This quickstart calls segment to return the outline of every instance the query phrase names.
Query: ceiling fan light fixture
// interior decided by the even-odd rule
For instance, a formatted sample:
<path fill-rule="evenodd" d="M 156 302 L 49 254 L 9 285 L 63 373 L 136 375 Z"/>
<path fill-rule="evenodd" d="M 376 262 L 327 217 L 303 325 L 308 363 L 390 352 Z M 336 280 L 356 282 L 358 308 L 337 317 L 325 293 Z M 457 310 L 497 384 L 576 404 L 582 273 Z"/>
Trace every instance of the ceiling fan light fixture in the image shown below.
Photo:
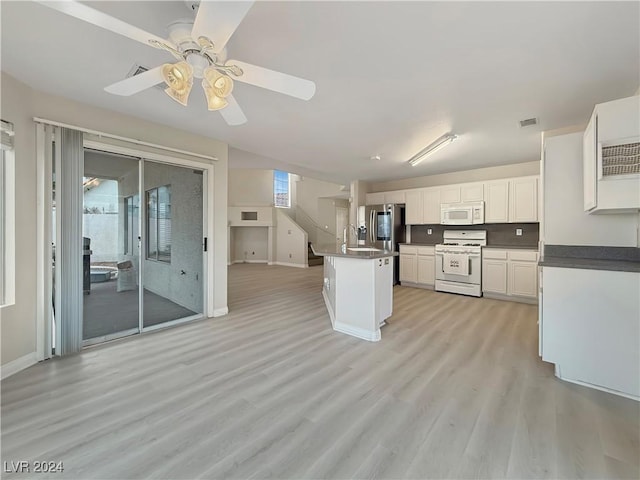
<path fill-rule="evenodd" d="M 185 60 L 174 64 L 164 64 L 162 68 L 162 75 L 165 82 L 171 90 L 175 91 L 177 94 L 181 94 L 186 91 L 190 91 L 191 89 L 193 77 L 193 68 Z"/>
<path fill-rule="evenodd" d="M 209 111 L 213 111 L 220 110 L 224 108 L 228 105 L 228 101 L 224 98 L 216 94 L 215 89 L 209 85 L 206 79 L 203 79 L 202 84 L 203 89 L 207 100 L 207 106 Z"/>
<path fill-rule="evenodd" d="M 215 95 L 222 98 L 225 98 L 230 95 L 233 89 L 233 80 L 228 76 L 221 73 L 213 67 L 207 67 L 204 72 L 204 76 L 203 87 L 206 82 L 210 88 L 214 91 Z"/>
<path fill-rule="evenodd" d="M 164 90 L 167 95 L 182 105 L 186 107 L 188 103 L 188 99 L 192 86 L 191 82 L 186 88 L 181 91 L 176 90 L 169 87 Z"/>

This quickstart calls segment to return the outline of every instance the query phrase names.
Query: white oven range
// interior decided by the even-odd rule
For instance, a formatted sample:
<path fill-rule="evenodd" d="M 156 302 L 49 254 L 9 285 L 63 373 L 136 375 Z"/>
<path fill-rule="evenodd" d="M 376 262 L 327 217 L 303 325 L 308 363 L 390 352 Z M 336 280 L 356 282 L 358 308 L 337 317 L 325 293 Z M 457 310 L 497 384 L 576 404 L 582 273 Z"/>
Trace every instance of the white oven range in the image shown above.
<path fill-rule="evenodd" d="M 435 291 L 455 293 L 479 297 L 482 296 L 481 283 L 482 255 L 482 246 L 486 246 L 487 231 L 482 230 L 444 230 L 443 243 L 435 245 L 436 274 Z"/>

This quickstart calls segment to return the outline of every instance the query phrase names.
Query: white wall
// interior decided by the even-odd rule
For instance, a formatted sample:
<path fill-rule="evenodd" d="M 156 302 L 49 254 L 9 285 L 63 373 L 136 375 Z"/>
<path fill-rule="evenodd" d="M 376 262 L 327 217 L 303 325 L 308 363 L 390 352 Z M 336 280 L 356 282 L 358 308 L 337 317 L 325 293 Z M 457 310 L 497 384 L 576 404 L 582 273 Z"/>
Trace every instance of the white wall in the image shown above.
<path fill-rule="evenodd" d="M 230 169 L 228 175 L 228 206 L 273 206 L 274 201 L 273 190 L 273 170 L 257 169 Z"/>
<path fill-rule="evenodd" d="M 584 213 L 583 204 L 583 183 L 582 144 L 583 132 L 579 132 L 545 138 L 544 175 L 544 205 L 543 228 L 545 244 L 598 246 L 637 246 L 637 234 L 638 214 L 605 214 L 601 215 Z"/>
<path fill-rule="evenodd" d="M 16 184 L 16 204 L 20 211 L 16 218 L 16 266 L 16 304 L 2 308 L 0 325 L 1 347 L 0 363 L 4 365 L 10 362 L 32 354 L 36 349 L 36 335 L 35 331 L 36 307 L 34 300 L 36 296 L 36 178 L 35 131 L 33 117 L 39 117 L 113 134 L 201 154 L 217 157 L 218 161 L 214 163 L 214 199 L 215 211 L 212 215 L 215 235 L 211 242 L 214 259 L 214 309 L 221 313 L 227 309 L 227 173 L 228 145 L 222 142 L 151 122 L 36 91 L 3 72 L 1 78 L 1 117 L 15 124 Z"/>
<path fill-rule="evenodd" d="M 252 262 L 267 263 L 268 259 L 268 237 L 269 227 L 239 227 L 232 229 L 234 238 L 232 262 Z"/>
<path fill-rule="evenodd" d="M 540 172 L 540 161 L 529 162 L 484 168 L 435 175 L 415 177 L 406 179 L 383 182 L 369 182 L 367 192 L 375 192 L 399 190 L 462 183 L 481 181 L 532 175 L 538 175 Z"/>
<path fill-rule="evenodd" d="M 306 267 L 308 250 L 307 245 L 308 237 L 306 232 L 286 214 L 278 209 L 276 215 L 276 263 L 283 265 L 293 265 L 301 267 Z"/>

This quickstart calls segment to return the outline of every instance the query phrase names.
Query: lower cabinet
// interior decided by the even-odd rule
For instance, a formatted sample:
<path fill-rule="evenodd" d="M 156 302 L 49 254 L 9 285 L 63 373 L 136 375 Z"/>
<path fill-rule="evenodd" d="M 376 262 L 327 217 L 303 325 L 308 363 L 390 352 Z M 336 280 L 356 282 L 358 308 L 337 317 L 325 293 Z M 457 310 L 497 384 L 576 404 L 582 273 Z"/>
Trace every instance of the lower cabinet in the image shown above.
<path fill-rule="evenodd" d="M 513 297 L 514 300 L 535 301 L 538 295 L 538 252 L 534 250 L 509 250 L 485 248 L 483 252 L 482 288 L 484 296 Z"/>
<path fill-rule="evenodd" d="M 423 286 L 432 287 L 435 283 L 435 247 L 428 246 L 400 245 L 400 282 L 417 286 Z"/>

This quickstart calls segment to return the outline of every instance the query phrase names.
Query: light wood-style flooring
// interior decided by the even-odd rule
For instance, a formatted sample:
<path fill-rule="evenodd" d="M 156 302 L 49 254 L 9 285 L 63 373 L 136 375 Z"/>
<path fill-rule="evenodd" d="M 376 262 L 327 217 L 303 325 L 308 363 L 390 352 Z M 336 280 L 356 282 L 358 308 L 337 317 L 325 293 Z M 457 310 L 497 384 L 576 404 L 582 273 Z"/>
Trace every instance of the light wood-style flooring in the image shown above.
<path fill-rule="evenodd" d="M 639 403 L 555 379 L 552 365 L 543 363 L 537 355 L 537 310 L 535 306 L 400 287 L 394 289 L 394 313 L 377 344 L 333 332 L 321 297 L 322 267 L 303 269 L 240 263 L 229 268 L 229 315 L 126 339 L 89 349 L 78 355 L 37 365 L 2 381 L 2 461 L 49 460 L 65 462 L 63 474 L 31 474 L 31 478 L 414 478 L 639 478 Z M 30 478 L 4 473 L 2 478 Z"/>

